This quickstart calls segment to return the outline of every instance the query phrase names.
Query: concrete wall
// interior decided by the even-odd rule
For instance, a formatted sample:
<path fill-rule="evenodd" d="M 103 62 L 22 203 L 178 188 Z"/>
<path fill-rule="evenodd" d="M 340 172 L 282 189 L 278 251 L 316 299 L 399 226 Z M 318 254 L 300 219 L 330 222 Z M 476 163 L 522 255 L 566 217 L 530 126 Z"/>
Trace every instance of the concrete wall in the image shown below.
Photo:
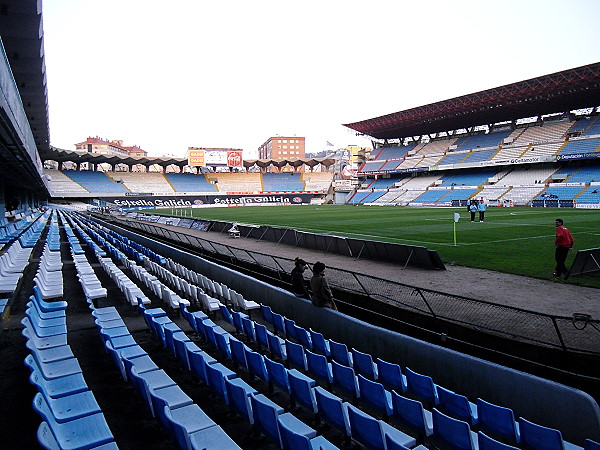
<path fill-rule="evenodd" d="M 516 417 L 522 416 L 536 423 L 561 430 L 565 440 L 582 446 L 585 438 L 600 440 L 600 408 L 594 399 L 583 391 L 473 357 L 377 327 L 328 309 L 314 307 L 309 301 L 298 298 L 286 291 L 203 259 L 125 230 L 105 223 L 123 235 L 212 279 L 226 284 L 244 295 L 246 299 L 269 305 L 275 311 L 295 321 L 298 325 L 321 332 L 327 338 L 342 342 L 361 351 L 432 377 L 437 384 L 465 395 L 472 401 L 479 397 L 493 403 L 513 408 Z"/>

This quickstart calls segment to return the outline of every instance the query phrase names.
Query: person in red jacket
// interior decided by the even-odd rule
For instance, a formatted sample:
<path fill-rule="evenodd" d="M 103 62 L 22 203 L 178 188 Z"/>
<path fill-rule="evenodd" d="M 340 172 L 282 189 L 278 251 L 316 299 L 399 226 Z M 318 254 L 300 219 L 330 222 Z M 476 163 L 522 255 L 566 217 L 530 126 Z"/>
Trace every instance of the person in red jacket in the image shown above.
<path fill-rule="evenodd" d="M 570 274 L 570 273 L 565 264 L 568 253 L 572 251 L 574 241 L 570 232 L 563 224 L 563 219 L 556 219 L 555 222 L 556 229 L 555 250 L 555 254 L 556 268 L 554 276 L 560 277 L 564 272 L 564 279 L 567 280 Z"/>

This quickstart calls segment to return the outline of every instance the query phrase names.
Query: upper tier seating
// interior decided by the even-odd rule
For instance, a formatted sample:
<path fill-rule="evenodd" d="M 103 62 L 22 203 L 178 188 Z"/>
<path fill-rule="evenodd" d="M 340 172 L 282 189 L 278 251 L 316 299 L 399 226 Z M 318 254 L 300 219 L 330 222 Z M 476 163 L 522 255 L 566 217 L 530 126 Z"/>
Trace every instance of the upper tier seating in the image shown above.
<path fill-rule="evenodd" d="M 460 151 L 462 152 L 451 152 L 449 153 L 439 161 L 440 166 L 441 165 L 445 165 L 461 163 L 469 156 L 470 152 L 466 152 Z"/>
<path fill-rule="evenodd" d="M 596 138 L 592 139 L 570 140 L 562 149 L 558 154 L 567 154 L 588 153 L 595 152 L 600 149 L 600 138 Z"/>
<path fill-rule="evenodd" d="M 214 185 L 208 182 L 205 176 L 201 174 L 181 173 L 169 173 L 164 175 L 176 192 L 216 192 L 216 189 Z"/>
<path fill-rule="evenodd" d="M 585 131 L 596 119 L 595 117 L 584 117 L 584 118 L 577 120 L 568 131 L 571 133 L 580 132 L 584 133 Z"/>
<path fill-rule="evenodd" d="M 584 135 L 589 136 L 593 136 L 600 135 L 600 119 L 596 117 L 596 120 L 592 122 L 590 126 L 586 129 Z"/>
<path fill-rule="evenodd" d="M 447 151 L 450 146 L 454 145 L 457 139 L 453 137 L 453 138 L 431 141 L 425 144 L 418 145 L 415 149 L 415 154 L 424 156 L 435 153 L 442 153 Z"/>
<path fill-rule="evenodd" d="M 530 147 L 528 146 L 503 146 L 500 151 L 495 154 L 492 159 L 495 160 L 505 160 L 509 159 L 518 158 L 522 156 L 525 151 Z"/>
<path fill-rule="evenodd" d="M 374 159 L 379 160 L 401 159 L 405 157 L 409 151 L 413 150 L 416 145 L 412 144 L 413 145 L 403 146 L 387 147 L 381 148 L 378 154 L 376 154 Z"/>
<path fill-rule="evenodd" d="M 125 186 L 116 182 L 111 179 L 103 172 L 87 171 L 65 170 L 63 173 L 92 193 L 121 193 L 128 192 Z"/>
<path fill-rule="evenodd" d="M 562 121 L 551 122 L 545 123 L 541 126 L 537 125 L 528 126 L 527 128 L 515 130 L 510 138 L 514 138 L 513 145 L 523 145 L 550 142 L 554 142 L 563 141 L 566 133 L 573 124 L 571 121 L 564 120 Z"/>
<path fill-rule="evenodd" d="M 174 190 L 165 177 L 163 173 L 153 172 L 112 172 L 111 175 L 114 181 L 121 180 L 126 187 L 132 192 L 145 193 L 172 193 Z"/>
<path fill-rule="evenodd" d="M 559 141 L 561 142 L 556 142 L 544 144 L 538 144 L 530 146 L 525 153 L 520 156 L 523 158 L 542 157 L 555 155 L 554 154 L 564 145 L 564 141 Z"/>
<path fill-rule="evenodd" d="M 80 184 L 79 184 L 59 170 L 47 169 L 44 171 L 50 178 L 48 183 L 52 196 L 59 196 L 57 197 L 74 195 L 87 194 L 89 191 Z"/>
<path fill-rule="evenodd" d="M 459 151 L 481 148 L 498 147 L 503 141 L 506 138 L 511 134 L 512 130 L 504 130 L 500 131 L 497 131 L 485 134 L 481 134 L 460 138 L 456 142 Z"/>
<path fill-rule="evenodd" d="M 487 150 L 474 151 L 469 154 L 466 159 L 461 162 L 465 163 L 470 163 L 490 160 L 497 152 L 499 151 L 495 148 Z"/>
<path fill-rule="evenodd" d="M 210 173 L 205 176 L 210 181 L 215 180 L 217 184 L 215 186 L 219 192 L 225 193 L 228 192 L 258 192 L 263 191 L 261 175 L 260 173 L 226 173 L 219 172 L 215 173 Z"/>
<path fill-rule="evenodd" d="M 380 168 L 385 164 L 381 161 L 367 161 L 364 165 L 360 170 L 362 172 L 376 172 L 380 170 Z"/>
<path fill-rule="evenodd" d="M 382 166 L 380 170 L 383 171 L 392 171 L 397 169 L 398 167 L 402 162 L 401 160 L 392 160 L 388 161 Z"/>
<path fill-rule="evenodd" d="M 300 178 L 301 173 L 297 172 L 282 172 L 278 173 L 263 173 L 263 185 L 265 191 L 300 191 L 304 190 L 304 184 Z"/>

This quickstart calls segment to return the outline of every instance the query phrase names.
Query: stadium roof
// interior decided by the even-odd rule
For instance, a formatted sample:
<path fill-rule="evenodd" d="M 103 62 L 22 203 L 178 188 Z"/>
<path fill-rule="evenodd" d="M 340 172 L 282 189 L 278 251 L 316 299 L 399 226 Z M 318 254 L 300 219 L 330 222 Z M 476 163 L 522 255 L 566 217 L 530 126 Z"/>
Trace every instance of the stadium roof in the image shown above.
<path fill-rule="evenodd" d="M 531 79 L 434 103 L 378 117 L 343 125 L 359 133 L 379 139 L 392 139 L 423 135 L 515 120 L 517 119 L 599 106 L 600 102 L 600 62 Z"/>
<path fill-rule="evenodd" d="M 43 39 L 42 14 L 42 2 L 33 0 L 4 0 L 2 7 L 2 12 L 0 16 L 0 33 L 2 41 L 22 102 L 37 148 L 42 149 L 49 147 L 49 131 L 47 91 Z"/>
<path fill-rule="evenodd" d="M 160 157 L 140 157 L 113 155 L 108 155 L 59 149 L 51 147 L 44 151 L 40 151 L 40 157 L 44 160 L 51 160 L 59 162 L 71 161 L 77 163 L 83 163 L 83 162 L 95 164 L 107 163 L 112 165 L 119 164 L 133 165 L 137 164 L 148 165 L 158 164 L 162 166 L 175 165 L 182 167 L 188 164 L 188 158 Z"/>

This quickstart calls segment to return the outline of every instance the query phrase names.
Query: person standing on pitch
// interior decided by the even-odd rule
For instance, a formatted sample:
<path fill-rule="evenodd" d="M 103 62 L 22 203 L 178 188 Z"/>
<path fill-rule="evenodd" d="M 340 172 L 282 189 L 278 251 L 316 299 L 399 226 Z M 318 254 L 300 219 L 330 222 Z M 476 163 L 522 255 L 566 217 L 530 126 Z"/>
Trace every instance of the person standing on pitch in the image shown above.
<path fill-rule="evenodd" d="M 478 210 L 478 206 L 476 202 L 476 200 L 471 200 L 469 205 L 468 210 L 470 212 L 470 216 L 471 222 L 474 222 L 475 218 L 475 214 Z"/>
<path fill-rule="evenodd" d="M 484 222 L 484 217 L 487 206 L 482 198 L 477 205 L 479 213 L 479 222 Z"/>
<path fill-rule="evenodd" d="M 570 274 L 570 273 L 565 264 L 568 253 L 572 251 L 574 240 L 570 232 L 563 224 L 563 219 L 556 219 L 555 222 L 556 229 L 555 248 L 555 255 L 556 267 L 554 276 L 559 277 L 564 273 L 564 279 L 567 280 Z"/>

